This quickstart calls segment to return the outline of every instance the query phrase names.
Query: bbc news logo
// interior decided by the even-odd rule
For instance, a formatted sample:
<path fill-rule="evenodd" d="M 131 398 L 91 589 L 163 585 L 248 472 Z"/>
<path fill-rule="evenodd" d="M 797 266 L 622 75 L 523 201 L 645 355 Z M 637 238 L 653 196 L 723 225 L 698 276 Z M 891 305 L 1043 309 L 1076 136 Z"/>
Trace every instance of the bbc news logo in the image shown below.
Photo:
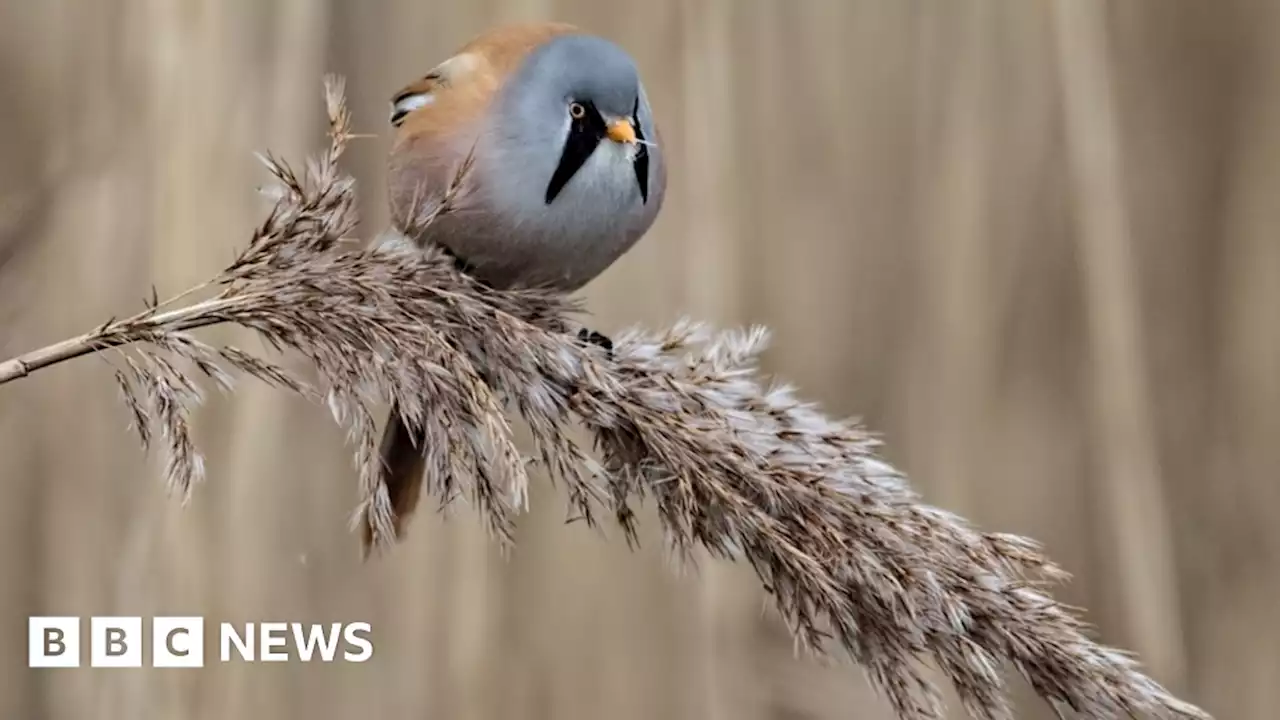
<path fill-rule="evenodd" d="M 88 645 L 90 667 L 143 667 L 144 647 L 150 647 L 150 666 L 167 668 L 196 668 L 205 666 L 205 621 L 203 617 L 153 617 L 149 626 L 149 644 L 145 637 L 142 617 L 89 617 L 87 642 L 82 642 L 82 619 L 74 616 L 29 618 L 29 667 L 65 668 L 81 666 L 83 645 Z M 236 660 L 247 662 L 366 662 L 372 657 L 371 626 L 366 622 L 314 624 L 293 622 L 233 623 L 222 622 L 217 625 L 218 659 L 224 663 Z"/>

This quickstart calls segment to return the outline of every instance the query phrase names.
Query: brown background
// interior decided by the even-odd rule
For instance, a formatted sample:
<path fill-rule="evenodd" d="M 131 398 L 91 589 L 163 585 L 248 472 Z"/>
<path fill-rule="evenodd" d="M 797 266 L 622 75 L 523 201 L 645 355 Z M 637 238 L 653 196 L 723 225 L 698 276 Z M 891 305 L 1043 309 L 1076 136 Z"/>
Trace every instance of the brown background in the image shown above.
<path fill-rule="evenodd" d="M 950 2 L 846 0 L 185 0 L 10 0 L 0 7 L 0 341 L 5 357 L 138 309 L 152 282 L 168 294 L 215 273 L 266 208 L 252 190 L 267 178 L 250 153 L 269 149 L 297 161 L 322 143 L 321 73 L 345 73 L 358 131 L 380 134 L 353 147 L 348 164 L 362 181 L 367 234 L 384 219 L 381 171 L 389 94 L 491 23 L 540 17 L 571 20 L 620 41 L 637 56 L 666 135 L 673 176 L 669 204 L 651 235 L 585 293 L 602 329 L 669 323 L 685 313 L 721 323 L 765 322 L 777 332 L 767 364 L 837 415 L 862 415 L 928 499 L 991 528 L 1034 535 L 1078 578 L 1061 596 L 1086 607 L 1107 641 L 1137 650 L 1162 682 L 1224 719 L 1270 719 L 1280 703 L 1280 523 L 1280 2 L 1182 0 Z M 104 363 L 88 357 L 0 389 L 0 718 L 48 718 L 886 718 L 857 668 L 800 660 L 744 570 L 704 563 L 697 573 L 677 573 L 653 541 L 639 554 L 562 521 L 561 501 L 541 487 L 510 560 L 500 557 L 469 513 L 419 518 L 406 545 L 386 561 L 362 567 L 345 524 L 357 496 L 342 437 L 323 410 L 246 381 L 234 399 L 209 402 L 197 421 L 211 476 L 185 511 L 164 495 L 157 465 L 142 458 Z M 368 664 L 214 664 L 197 671 L 28 670 L 23 659 L 28 614 L 203 614 L 215 620 L 371 620 L 377 652 Z M 1022 717 L 1045 717 L 1044 707 L 1021 696 Z"/>

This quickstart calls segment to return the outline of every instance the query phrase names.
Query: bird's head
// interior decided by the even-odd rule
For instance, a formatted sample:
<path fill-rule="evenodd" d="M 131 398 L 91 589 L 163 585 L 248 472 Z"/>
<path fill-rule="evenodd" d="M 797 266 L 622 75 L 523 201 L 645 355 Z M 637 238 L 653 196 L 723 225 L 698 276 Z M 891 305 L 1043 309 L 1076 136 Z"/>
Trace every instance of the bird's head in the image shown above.
<path fill-rule="evenodd" d="M 504 87 L 495 110 L 495 129 L 501 141 L 518 137 L 528 150 L 531 172 L 542 171 L 543 202 L 552 205 L 572 182 L 585 187 L 595 183 L 615 184 L 610 181 L 626 177 L 641 205 L 648 200 L 653 129 L 649 105 L 634 61 L 623 49 L 603 38 L 585 35 L 566 35 L 552 39 L 529 54 Z"/>

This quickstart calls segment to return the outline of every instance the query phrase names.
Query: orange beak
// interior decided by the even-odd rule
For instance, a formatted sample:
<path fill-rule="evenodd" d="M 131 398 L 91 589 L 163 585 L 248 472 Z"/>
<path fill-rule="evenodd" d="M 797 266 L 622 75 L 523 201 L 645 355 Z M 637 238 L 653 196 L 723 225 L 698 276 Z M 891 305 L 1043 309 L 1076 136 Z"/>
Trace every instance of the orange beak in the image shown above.
<path fill-rule="evenodd" d="M 623 144 L 635 144 L 637 140 L 635 129 L 629 119 L 620 119 L 612 122 L 607 126 L 606 136 L 615 142 Z"/>

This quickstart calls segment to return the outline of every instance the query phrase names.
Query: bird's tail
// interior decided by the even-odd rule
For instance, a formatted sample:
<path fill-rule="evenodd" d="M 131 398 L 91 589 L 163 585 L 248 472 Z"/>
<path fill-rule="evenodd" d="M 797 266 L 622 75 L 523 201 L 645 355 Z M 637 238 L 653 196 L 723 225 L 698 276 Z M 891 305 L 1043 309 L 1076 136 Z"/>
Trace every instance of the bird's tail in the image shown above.
<path fill-rule="evenodd" d="M 384 482 L 388 491 L 392 512 L 394 540 L 403 539 L 405 528 L 418 503 L 424 478 L 425 464 L 424 447 L 425 433 L 413 433 L 401 420 L 397 407 L 393 405 L 381 440 L 380 455 Z M 362 552 L 367 558 L 372 548 L 374 533 L 370 516 L 366 514 L 362 524 Z"/>

